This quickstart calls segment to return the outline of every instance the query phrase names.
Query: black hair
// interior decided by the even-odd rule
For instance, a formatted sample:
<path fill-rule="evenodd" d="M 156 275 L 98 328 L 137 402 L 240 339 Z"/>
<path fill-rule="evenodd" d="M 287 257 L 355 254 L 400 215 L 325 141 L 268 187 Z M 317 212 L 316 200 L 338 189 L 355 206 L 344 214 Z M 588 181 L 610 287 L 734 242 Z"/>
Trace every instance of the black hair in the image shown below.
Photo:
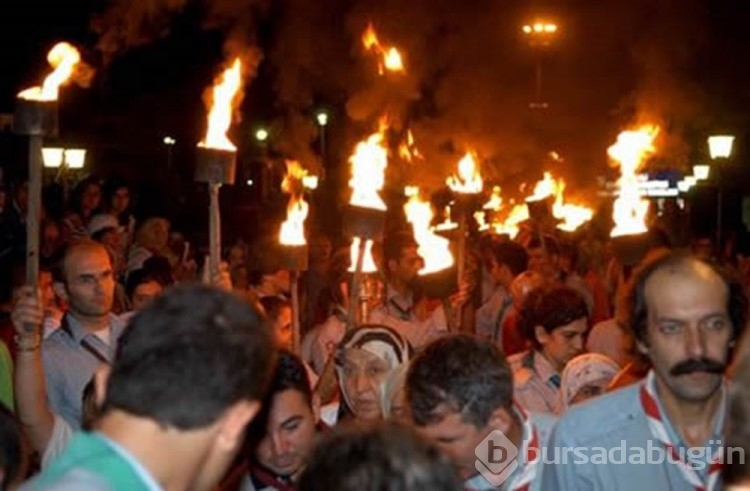
<path fill-rule="evenodd" d="M 536 288 L 530 292 L 524 301 L 517 317 L 517 324 L 519 331 L 532 345 L 536 349 L 542 348 L 535 334 L 537 325 L 543 327 L 547 333 L 551 333 L 555 330 L 579 319 L 584 318 L 588 320 L 589 314 L 586 302 L 582 295 L 574 289 L 566 286 L 553 286 Z"/>
<path fill-rule="evenodd" d="M 287 300 L 278 296 L 267 296 L 259 299 L 260 306 L 262 306 L 266 316 L 269 320 L 273 320 L 277 318 L 281 311 L 285 307 L 291 307 L 291 303 Z"/>
<path fill-rule="evenodd" d="M 351 426 L 338 428 L 324 439 L 314 450 L 300 480 L 299 491 L 385 491 L 453 491 L 463 487 L 451 464 L 436 447 L 422 439 L 411 428 L 393 423 L 382 423 L 377 425 Z"/>
<path fill-rule="evenodd" d="M 174 279 L 171 266 L 168 259 L 166 257 L 159 255 L 153 255 L 144 261 L 142 268 L 145 272 L 154 278 L 165 287 L 172 285 L 174 283 Z"/>
<path fill-rule="evenodd" d="M 528 254 L 524 247 L 515 242 L 509 241 L 504 241 L 492 244 L 491 249 L 494 258 L 498 265 L 504 265 L 508 267 L 514 277 L 516 277 L 528 269 Z"/>
<path fill-rule="evenodd" d="M 125 288 L 126 297 L 132 301 L 132 298 L 135 291 L 140 285 L 152 282 L 156 282 L 164 288 L 165 286 L 159 277 L 150 272 L 142 268 L 130 272 L 127 277 Z"/>
<path fill-rule="evenodd" d="M 560 255 L 560 247 L 558 242 L 552 235 L 546 235 L 542 238 L 538 236 L 535 236 L 529 241 L 527 249 L 536 249 L 544 247 L 548 254 L 553 255 Z"/>
<path fill-rule="evenodd" d="M 134 316 L 120 339 L 109 379 L 103 411 L 119 410 L 183 430 L 201 428 L 211 424 L 232 405 L 243 400 L 262 400 L 275 355 L 270 331 L 250 305 L 234 295 L 209 286 L 193 284 L 177 286 L 161 295 Z"/>
<path fill-rule="evenodd" d="M 637 341 L 646 342 L 648 321 L 648 308 L 645 290 L 648 280 L 657 272 L 663 269 L 676 269 L 683 268 L 693 265 L 704 265 L 711 269 L 723 282 L 728 291 L 727 310 L 733 327 L 734 339 L 738 339 L 748 321 L 748 300 L 741 282 L 733 275 L 715 263 L 698 258 L 685 251 L 676 251 L 657 254 L 648 259 L 634 272 L 627 285 L 625 293 L 621 300 L 621 308 L 616 309 L 619 317 L 618 321 Z"/>
<path fill-rule="evenodd" d="M 431 343 L 412 360 L 407 375 L 406 388 L 413 419 L 419 427 L 440 422 L 447 414 L 439 408 L 443 406 L 450 411 L 460 413 L 464 421 L 480 429 L 487 424 L 493 412 L 499 408 L 511 408 L 513 401 L 513 385 L 512 372 L 502 351 L 491 342 L 462 334 L 443 337 Z"/>
<path fill-rule="evenodd" d="M 387 235 L 383 243 L 383 248 L 382 252 L 384 268 L 387 270 L 387 265 L 390 260 L 398 261 L 401 259 L 404 249 L 410 247 L 417 247 L 418 245 L 411 232 L 400 230 Z"/>
<path fill-rule="evenodd" d="M 0 469 L 4 474 L 0 480 L 0 490 L 9 489 L 9 486 L 17 481 L 21 475 L 25 467 L 22 430 L 20 425 L 13 413 L 2 403 L 0 403 Z"/>

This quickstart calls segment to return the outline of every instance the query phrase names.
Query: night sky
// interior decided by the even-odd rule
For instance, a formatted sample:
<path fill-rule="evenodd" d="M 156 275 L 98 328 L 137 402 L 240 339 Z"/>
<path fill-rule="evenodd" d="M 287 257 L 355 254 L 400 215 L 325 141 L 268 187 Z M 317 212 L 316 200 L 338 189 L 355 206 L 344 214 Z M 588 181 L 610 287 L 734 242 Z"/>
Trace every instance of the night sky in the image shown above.
<path fill-rule="evenodd" d="M 124 174 L 133 179 L 191 178 L 192 149 L 204 130 L 205 116 L 202 94 L 231 55 L 246 55 L 253 45 L 263 56 L 256 74 L 248 74 L 243 105 L 232 135 L 249 163 L 259 152 L 251 134 L 260 123 L 272 128 L 271 153 L 297 157 L 309 167 L 318 167 L 318 130 L 311 116 L 322 106 L 332 111 L 327 168 L 340 167 L 356 141 L 373 129 L 383 110 L 391 114 L 395 140 L 410 127 L 427 162 L 392 170 L 401 179 L 437 186 L 469 145 L 480 152 L 488 178 L 514 190 L 523 181 L 535 182 L 552 163 L 545 156 L 554 149 L 565 158 L 554 170 L 571 181 L 569 188 L 582 193 L 595 185 L 594 176 L 607 172 L 606 149 L 620 130 L 646 119 L 662 124 L 664 138 L 653 167 L 683 169 L 706 158 L 705 137 L 715 131 L 730 131 L 739 137 L 736 160 L 727 171 L 731 182 L 742 187 L 743 139 L 749 138 L 747 109 L 750 105 L 750 61 L 745 2 L 725 0 L 565 0 L 551 1 L 477 0 L 466 2 L 443 0 L 204 0 L 145 0 L 45 2 L 26 0 L 0 16 L 0 112 L 12 112 L 14 96 L 19 90 L 39 82 L 48 69 L 44 57 L 54 41 L 68 40 L 81 48 L 85 60 L 97 70 L 91 88 L 65 87 L 61 97 L 61 139 L 90 147 L 94 172 Z M 386 80 L 375 73 L 374 61 L 361 47 L 358 40 L 368 20 L 374 23 L 383 40 L 398 46 L 405 54 L 408 74 L 397 80 Z M 520 27 L 539 16 L 560 24 L 560 35 L 543 55 L 528 46 Z M 529 110 L 535 61 L 542 55 L 543 93 L 551 108 L 542 112 Z M 177 137 L 172 169 L 167 169 L 163 136 Z M 6 167 L 23 167 L 11 151 L 3 159 Z"/>

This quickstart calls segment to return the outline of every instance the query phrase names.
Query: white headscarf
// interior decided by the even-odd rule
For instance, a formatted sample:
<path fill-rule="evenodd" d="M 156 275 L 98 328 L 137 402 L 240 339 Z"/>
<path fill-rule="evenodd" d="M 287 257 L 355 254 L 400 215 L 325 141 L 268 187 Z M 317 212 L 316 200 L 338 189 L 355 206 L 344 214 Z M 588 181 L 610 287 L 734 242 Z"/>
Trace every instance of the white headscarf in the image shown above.
<path fill-rule="evenodd" d="M 565 409 L 569 406 L 570 402 L 578 393 L 582 388 L 588 385 L 602 385 L 606 386 L 619 372 L 620 368 L 613 360 L 599 353 L 586 353 L 578 356 L 569 361 L 562 373 L 561 380 L 560 394 L 562 405 Z"/>

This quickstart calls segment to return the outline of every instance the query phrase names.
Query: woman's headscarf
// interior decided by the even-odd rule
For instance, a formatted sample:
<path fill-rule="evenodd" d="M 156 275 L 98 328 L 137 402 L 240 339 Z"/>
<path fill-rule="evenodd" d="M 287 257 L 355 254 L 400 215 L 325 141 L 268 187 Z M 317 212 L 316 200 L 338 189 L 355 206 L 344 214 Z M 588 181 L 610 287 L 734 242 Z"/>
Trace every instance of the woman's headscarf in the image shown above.
<path fill-rule="evenodd" d="M 569 361 L 562 373 L 561 380 L 560 394 L 563 407 L 567 408 L 573 399 L 583 387 L 590 385 L 594 385 L 606 387 L 609 383 L 620 371 L 620 367 L 612 360 L 608 357 L 598 353 L 586 353 L 578 356 Z"/>
<path fill-rule="evenodd" d="M 384 380 L 388 380 L 392 373 L 400 367 L 408 363 L 412 355 L 412 348 L 406 339 L 396 331 L 388 327 L 380 325 L 365 325 L 347 332 L 337 348 L 334 356 L 336 369 L 342 394 L 348 407 L 353 407 L 342 382 L 344 354 L 348 349 L 360 349 L 376 356 L 386 362 L 389 371 Z"/>

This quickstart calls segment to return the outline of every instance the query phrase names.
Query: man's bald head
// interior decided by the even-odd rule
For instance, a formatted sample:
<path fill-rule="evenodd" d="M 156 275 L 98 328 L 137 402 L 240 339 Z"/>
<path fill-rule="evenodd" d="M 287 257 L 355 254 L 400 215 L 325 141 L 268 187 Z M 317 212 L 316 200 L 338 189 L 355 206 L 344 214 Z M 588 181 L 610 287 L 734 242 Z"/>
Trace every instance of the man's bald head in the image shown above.
<path fill-rule="evenodd" d="M 98 242 L 90 240 L 80 240 L 72 243 L 67 246 L 62 254 L 53 270 L 54 281 L 60 283 L 67 284 L 70 280 L 70 276 L 71 264 L 77 262 L 79 258 L 92 255 L 99 255 L 104 254 L 109 258 L 111 263 L 111 257 L 104 245 Z"/>

